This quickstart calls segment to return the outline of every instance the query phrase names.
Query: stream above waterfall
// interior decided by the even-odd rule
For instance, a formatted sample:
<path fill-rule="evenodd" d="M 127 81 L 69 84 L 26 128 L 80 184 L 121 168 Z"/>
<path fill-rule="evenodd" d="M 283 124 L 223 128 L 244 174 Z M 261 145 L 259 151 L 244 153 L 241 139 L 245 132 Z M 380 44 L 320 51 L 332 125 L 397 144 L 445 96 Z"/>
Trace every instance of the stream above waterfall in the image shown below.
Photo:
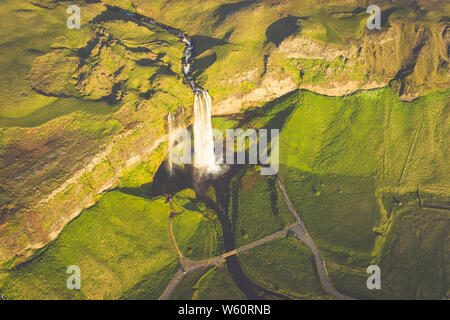
<path fill-rule="evenodd" d="M 192 59 L 194 54 L 194 45 L 189 35 L 185 34 L 180 30 L 164 24 L 158 22 L 151 18 L 137 13 L 133 13 L 129 11 L 114 6 L 106 5 L 108 11 L 117 13 L 122 14 L 125 19 L 130 20 L 135 19 L 141 22 L 156 26 L 160 28 L 177 37 L 181 41 L 185 44 L 185 47 L 181 61 L 182 71 L 184 76 L 187 83 L 194 92 L 195 93 L 200 93 L 205 91 L 202 87 L 197 84 L 191 70 L 192 63 Z"/>

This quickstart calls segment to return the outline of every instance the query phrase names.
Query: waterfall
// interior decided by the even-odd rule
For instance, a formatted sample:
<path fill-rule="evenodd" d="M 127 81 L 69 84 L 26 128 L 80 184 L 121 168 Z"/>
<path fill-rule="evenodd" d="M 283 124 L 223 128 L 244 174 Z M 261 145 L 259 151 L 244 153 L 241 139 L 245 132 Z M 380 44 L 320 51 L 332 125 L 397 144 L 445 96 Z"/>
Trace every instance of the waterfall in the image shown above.
<path fill-rule="evenodd" d="M 180 30 L 158 22 L 150 18 L 137 13 L 133 13 L 118 7 L 107 5 L 108 10 L 119 12 L 138 20 L 145 24 L 149 24 L 163 29 L 176 37 L 183 42 L 185 46 L 181 60 L 181 69 L 184 75 L 185 80 L 195 94 L 194 103 L 194 121 L 193 125 L 194 137 L 194 167 L 200 171 L 200 178 L 203 173 L 218 173 L 219 167 L 216 163 L 214 145 L 213 132 L 211 124 L 211 98 L 206 90 L 196 83 L 196 79 L 192 73 L 193 58 L 195 55 L 194 43 L 191 38 Z M 180 129 L 185 129 L 185 119 L 184 108 L 182 107 L 175 112 L 169 112 L 167 119 L 168 123 L 168 146 L 169 152 L 167 164 L 169 173 L 172 174 L 174 169 L 175 164 L 191 163 L 189 162 L 180 162 L 176 154 L 180 146 L 186 146 L 183 150 L 183 156 L 191 156 L 191 147 L 180 144 L 185 142 L 180 135 Z M 185 136 L 190 136 L 189 131 Z"/>
<path fill-rule="evenodd" d="M 213 134 L 211 123 L 211 98 L 206 90 L 197 85 L 191 69 L 192 65 L 192 59 L 194 55 L 194 44 L 188 36 L 179 30 L 157 22 L 147 17 L 137 15 L 140 20 L 160 27 L 179 38 L 185 45 L 185 47 L 181 61 L 182 69 L 186 81 L 193 91 L 195 95 L 194 104 L 194 121 L 193 125 L 194 137 L 194 167 L 199 169 L 200 173 L 208 173 L 217 172 L 219 168 L 215 159 Z M 174 160 L 172 152 L 178 143 L 176 131 L 184 128 L 184 110 L 181 110 L 183 119 L 183 123 L 180 125 L 179 115 L 169 113 L 168 118 L 169 140 L 169 150 L 168 169 L 170 173 L 173 173 Z"/>
<path fill-rule="evenodd" d="M 213 133 L 211 123 L 211 98 L 206 90 L 203 90 L 195 93 L 194 108 L 194 121 L 193 125 L 194 137 L 194 166 L 202 172 L 214 172 L 218 170 L 215 159 Z"/>

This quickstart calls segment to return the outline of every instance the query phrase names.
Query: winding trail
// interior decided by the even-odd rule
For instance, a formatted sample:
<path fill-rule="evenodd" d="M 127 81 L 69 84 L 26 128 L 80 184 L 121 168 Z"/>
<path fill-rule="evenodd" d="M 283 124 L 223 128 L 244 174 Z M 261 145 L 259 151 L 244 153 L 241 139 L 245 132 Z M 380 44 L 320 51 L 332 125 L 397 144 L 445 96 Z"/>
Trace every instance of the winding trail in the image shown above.
<path fill-rule="evenodd" d="M 356 300 L 353 298 L 343 294 L 336 290 L 331 283 L 328 278 L 322 258 L 314 242 L 308 232 L 306 228 L 292 204 L 280 179 L 277 175 L 276 179 L 281 192 L 286 203 L 290 210 L 296 218 L 297 222 L 284 229 L 264 238 L 249 244 L 225 253 L 219 256 L 213 258 L 197 261 L 191 260 L 184 257 L 179 249 L 173 234 L 172 223 L 172 219 L 174 215 L 172 201 L 171 199 L 171 212 L 169 216 L 170 222 L 170 235 L 172 242 L 180 257 L 180 264 L 182 265 L 159 298 L 159 300 L 168 300 L 172 295 L 179 284 L 186 276 L 194 271 L 211 266 L 219 266 L 224 264 L 226 258 L 262 245 L 284 236 L 289 232 L 294 233 L 298 239 L 310 248 L 313 254 L 318 275 L 322 286 L 325 292 L 339 300 Z"/>
<path fill-rule="evenodd" d="M 173 207 L 173 199 L 170 199 L 169 204 L 170 202 L 170 211 L 171 209 L 169 216 L 169 229 L 170 237 L 172 244 L 176 250 L 181 260 L 183 257 L 183 255 L 179 248 L 175 237 L 173 231 L 173 218 L 175 215 L 175 213 Z"/>
<path fill-rule="evenodd" d="M 308 232 L 306 228 L 292 204 L 282 183 L 278 175 L 277 174 L 276 178 L 279 188 L 283 195 L 284 199 L 290 210 L 294 215 L 297 220 L 297 224 L 292 228 L 293 231 L 297 237 L 301 241 L 310 248 L 313 254 L 316 266 L 317 271 L 320 279 L 321 284 L 324 290 L 330 295 L 340 300 L 356 300 L 353 298 L 348 296 L 341 293 L 335 289 L 329 280 L 325 268 L 324 263 L 318 250 L 314 242 Z"/>
<path fill-rule="evenodd" d="M 279 238 L 285 235 L 290 231 L 296 232 L 293 230 L 297 224 L 294 224 L 267 237 L 259 240 L 252 243 L 228 252 L 216 257 L 199 261 L 191 260 L 182 256 L 181 252 L 179 253 L 181 266 L 160 297 L 159 300 L 168 300 L 178 285 L 187 275 L 196 270 L 209 267 L 210 266 L 220 266 L 224 264 L 226 258 L 259 246 Z M 178 252 L 178 246 L 176 245 L 176 241 L 172 233 L 172 228 L 171 231 L 171 239 Z"/>

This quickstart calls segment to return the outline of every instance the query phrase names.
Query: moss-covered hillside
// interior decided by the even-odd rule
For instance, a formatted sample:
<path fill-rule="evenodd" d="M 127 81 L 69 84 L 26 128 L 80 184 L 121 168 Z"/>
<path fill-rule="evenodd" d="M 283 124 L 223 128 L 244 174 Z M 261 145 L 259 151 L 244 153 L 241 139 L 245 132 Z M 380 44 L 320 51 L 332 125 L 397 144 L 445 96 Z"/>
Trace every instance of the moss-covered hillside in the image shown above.
<path fill-rule="evenodd" d="M 381 9 L 381 30 L 370 30 L 366 27 L 368 0 L 132 0 L 70 1 L 81 8 L 81 29 L 67 29 L 67 0 L 3 0 L 0 6 L 0 291 L 10 298 L 157 298 L 180 266 L 169 238 L 169 206 L 161 198 L 149 196 L 149 185 L 166 156 L 167 113 L 184 107 L 187 125 L 192 121 L 193 94 L 183 75 L 181 61 L 186 44 L 164 28 L 135 18 L 133 12 L 184 32 L 193 43 L 192 74 L 213 99 L 214 127 L 268 127 L 280 129 L 280 177 L 324 258 L 330 280 L 341 292 L 361 298 L 444 298 L 449 296 L 449 153 L 450 57 L 450 2 L 437 0 L 409 0 L 377 1 Z M 320 287 L 309 250 L 290 235 L 271 244 L 237 256 L 245 275 L 261 287 L 292 298 L 329 298 Z M 255 168 L 244 168 L 231 179 L 229 214 L 234 241 L 239 247 L 287 227 L 294 220 L 272 178 L 262 178 Z M 173 218 L 175 236 L 184 255 L 193 259 L 209 258 L 223 253 L 223 240 L 217 217 L 187 189 L 175 197 L 186 212 Z M 219 266 L 186 277 L 175 296 L 182 298 L 243 298 L 243 294 L 228 271 Z M 82 292 L 66 293 L 60 282 L 67 264 L 76 264 L 75 259 L 84 261 L 90 283 Z M 366 290 L 364 266 L 375 263 L 382 267 L 386 290 L 381 293 Z M 283 260 L 264 268 L 261 262 L 277 253 Z M 299 290 L 297 282 L 306 283 Z"/>

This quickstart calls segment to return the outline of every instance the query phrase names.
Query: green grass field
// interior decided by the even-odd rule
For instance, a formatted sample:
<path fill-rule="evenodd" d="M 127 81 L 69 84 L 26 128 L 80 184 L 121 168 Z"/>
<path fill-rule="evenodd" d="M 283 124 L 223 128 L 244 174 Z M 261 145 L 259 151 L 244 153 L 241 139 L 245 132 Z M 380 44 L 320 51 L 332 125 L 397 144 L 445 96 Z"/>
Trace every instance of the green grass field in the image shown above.
<path fill-rule="evenodd" d="M 224 268 L 212 267 L 206 271 L 202 270 L 197 271 L 187 276 L 177 288 L 174 295 L 170 299 L 177 300 L 244 300 L 245 296 L 236 285 L 230 275 Z"/>
<path fill-rule="evenodd" d="M 362 92 L 340 98 L 322 96 L 305 91 L 301 91 L 280 100 L 280 106 L 267 104 L 268 111 L 251 122 L 258 126 L 274 123 L 282 129 L 280 137 L 280 176 L 294 205 L 307 227 L 326 261 L 343 266 L 342 270 L 358 270 L 359 277 L 369 264 L 386 262 L 391 270 L 387 271 L 387 278 L 398 276 L 391 265 L 410 263 L 412 270 L 422 270 L 424 258 L 418 259 L 412 256 L 393 253 L 401 249 L 396 239 L 401 236 L 392 221 L 397 217 L 394 209 L 410 202 L 417 207 L 420 201 L 417 190 L 433 195 L 442 204 L 449 198 L 445 188 L 448 183 L 448 140 L 444 138 L 448 133 L 447 121 L 449 95 L 448 90 L 433 93 L 409 103 L 401 102 L 389 88 Z M 387 286 L 383 296 L 389 297 L 414 296 L 411 291 L 418 290 L 417 297 L 433 297 L 430 287 L 420 289 L 422 272 L 414 273 L 410 271 L 409 275 L 415 279 L 408 282 L 410 288 L 401 294 L 392 286 Z M 438 296 L 445 292 L 438 280 L 427 282 Z M 339 288 L 345 292 L 354 286 L 351 282 L 339 281 Z M 421 218 L 430 223 L 435 219 L 426 215 Z M 418 246 L 417 240 L 410 239 L 409 246 Z M 288 119 L 285 123 L 278 121 L 277 117 Z M 437 242 L 433 242 L 436 248 L 442 248 Z M 427 261 L 437 261 L 435 255 Z M 367 292 L 360 291 L 359 295 L 366 296 Z M 396 197 L 388 196 L 392 192 L 396 193 Z M 286 111 L 280 110 L 281 105 Z"/>
<path fill-rule="evenodd" d="M 195 260 L 200 260 L 214 257 L 219 255 L 223 252 L 222 245 L 222 232 L 220 224 L 214 212 L 206 208 L 204 204 L 196 200 L 194 190 L 187 189 L 177 193 L 174 199 L 174 210 L 177 215 L 174 218 L 174 235 L 180 249 L 185 257 Z"/>
<path fill-rule="evenodd" d="M 238 255 L 241 266 L 245 274 L 252 280 L 263 287 L 272 291 L 277 292 L 295 299 L 328 299 L 327 295 L 322 289 L 320 282 L 316 272 L 313 256 L 310 250 L 293 235 L 289 234 L 288 236 L 276 240 Z"/>
<path fill-rule="evenodd" d="M 103 194 L 96 205 L 82 212 L 80 216 L 67 225 L 58 238 L 30 260 L 10 270 L 7 277 L 3 280 L 2 293 L 10 299 L 157 299 L 178 269 L 177 256 L 169 238 L 169 204 L 165 204 L 163 198 L 151 199 L 134 196 L 117 191 L 111 191 Z M 193 209 L 190 200 L 183 203 L 186 211 L 175 223 L 180 246 L 187 256 L 198 259 L 208 257 L 220 251 L 220 234 L 214 218 L 206 218 L 200 210 Z M 67 290 L 66 285 L 66 268 L 71 265 L 78 265 L 81 270 L 81 290 Z M 189 194 L 185 192 L 176 196 L 179 202 L 184 201 Z"/>
<path fill-rule="evenodd" d="M 62 7 L 53 10 L 55 14 L 48 14 L 48 10 L 44 8 L 39 8 L 25 1 L 8 1 L 0 3 L 0 23 L 2 30 L 10 30 L 3 34 L 0 44 L 0 63 L 4 66 L 0 75 L 0 95 L 3 99 L 0 108 L 0 117 L 13 118 L 23 117 L 55 101 L 55 98 L 41 96 L 30 89 L 27 77 L 34 60 L 48 51 L 51 44 L 60 37 L 67 36 L 71 44 L 76 47 L 82 46 L 87 41 L 89 34 L 87 29 L 77 32 L 70 32 L 65 25 L 66 13 Z"/>
<path fill-rule="evenodd" d="M 413 205 L 395 215 L 391 231 L 388 235 L 380 260 L 380 265 L 384 279 L 385 291 L 387 291 L 391 298 L 402 299 L 440 299 L 448 296 L 450 282 L 446 275 L 448 271 L 448 249 L 450 220 L 448 216 L 448 211 L 431 209 L 423 209 Z"/>
<path fill-rule="evenodd" d="M 352 296 L 363 299 L 445 299 L 448 295 L 449 282 L 446 276 L 448 266 L 446 250 L 449 240 L 447 231 L 450 223 L 446 212 L 437 210 L 421 209 L 413 205 L 409 205 L 404 208 L 396 208 L 391 230 L 387 236 L 386 243 L 382 251 L 379 264 L 381 271 L 381 290 L 368 290 L 366 284 L 368 275 L 363 268 L 347 268 L 336 265 L 328 264 L 328 272 L 331 280 L 336 288 Z"/>
<path fill-rule="evenodd" d="M 117 299 L 145 278 L 157 273 L 166 281 L 154 282 L 151 290 L 157 295 L 161 293 L 175 271 L 169 267 L 176 262 L 176 254 L 170 243 L 168 224 L 168 216 L 169 208 L 162 199 L 150 200 L 129 195 L 116 191 L 112 191 L 104 194 L 95 206 L 84 211 L 79 217 L 68 224 L 58 238 L 32 259 L 12 269 L 2 288 L 2 292 L 10 299 Z M 78 265 L 81 270 L 81 290 L 69 290 L 66 286 L 66 268 L 71 265 Z"/>
<path fill-rule="evenodd" d="M 231 196 L 229 208 L 229 213 L 235 239 L 236 246 L 239 247 L 263 238 L 283 229 L 295 222 L 294 216 L 289 210 L 276 186 L 275 180 L 271 177 L 263 176 L 252 168 L 246 168 L 231 182 Z"/>

